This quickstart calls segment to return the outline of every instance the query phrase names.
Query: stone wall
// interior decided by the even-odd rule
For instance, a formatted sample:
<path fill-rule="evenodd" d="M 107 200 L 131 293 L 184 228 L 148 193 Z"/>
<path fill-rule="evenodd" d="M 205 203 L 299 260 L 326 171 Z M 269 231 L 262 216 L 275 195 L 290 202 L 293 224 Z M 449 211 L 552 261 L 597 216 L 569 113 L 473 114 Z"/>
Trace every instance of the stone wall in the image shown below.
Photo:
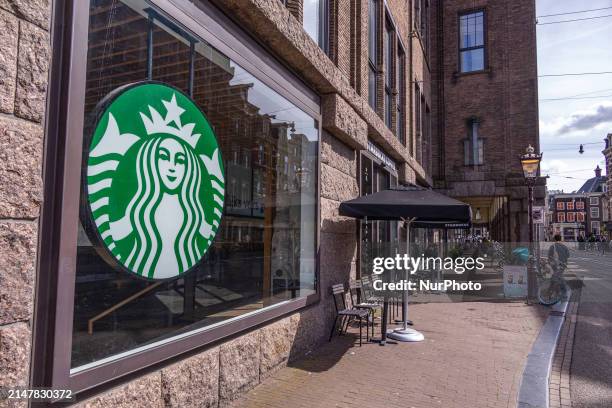
<path fill-rule="evenodd" d="M 47 73 L 50 56 L 49 35 L 49 4 L 47 0 L 0 0 L 0 100 L 0 387 L 28 386 L 33 304 L 33 291 L 37 246 L 38 219 L 42 200 L 42 160 L 46 89 L 48 77 Z"/>

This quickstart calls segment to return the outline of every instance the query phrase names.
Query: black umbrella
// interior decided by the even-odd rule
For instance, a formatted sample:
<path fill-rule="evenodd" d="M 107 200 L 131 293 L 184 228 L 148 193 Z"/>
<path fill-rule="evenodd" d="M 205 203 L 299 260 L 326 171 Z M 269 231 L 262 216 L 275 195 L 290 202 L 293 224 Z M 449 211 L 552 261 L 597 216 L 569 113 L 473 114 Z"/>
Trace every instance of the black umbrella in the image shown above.
<path fill-rule="evenodd" d="M 400 186 L 340 203 L 339 211 L 340 215 L 366 220 L 402 220 L 407 223 L 406 234 L 406 253 L 409 254 L 409 239 L 410 227 L 431 228 L 469 228 L 471 224 L 471 210 L 469 205 L 426 188 L 415 186 Z M 408 293 L 405 289 L 402 309 L 404 328 L 396 332 L 396 339 L 406 341 L 415 341 L 407 339 L 422 339 L 422 335 L 415 331 L 409 331 L 408 326 L 407 299 Z M 385 290 L 382 325 L 382 345 L 386 340 L 386 325 L 388 305 L 387 296 Z"/>

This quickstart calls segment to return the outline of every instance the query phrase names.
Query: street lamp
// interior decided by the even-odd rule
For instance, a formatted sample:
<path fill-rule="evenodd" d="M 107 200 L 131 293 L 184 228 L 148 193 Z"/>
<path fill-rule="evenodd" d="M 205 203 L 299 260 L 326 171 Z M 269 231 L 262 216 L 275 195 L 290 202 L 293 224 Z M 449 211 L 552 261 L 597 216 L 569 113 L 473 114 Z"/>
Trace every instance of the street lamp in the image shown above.
<path fill-rule="evenodd" d="M 542 153 L 535 153 L 535 149 L 530 145 L 526 149 L 526 153 L 520 157 L 521 163 L 529 194 L 528 203 L 529 229 L 529 250 L 530 254 L 528 268 L 528 280 L 527 284 L 528 294 L 527 293 L 528 300 L 535 298 L 536 283 L 536 279 L 533 266 L 534 242 L 533 207 L 534 197 L 534 189 L 538 175 L 540 164 L 542 157 Z"/>

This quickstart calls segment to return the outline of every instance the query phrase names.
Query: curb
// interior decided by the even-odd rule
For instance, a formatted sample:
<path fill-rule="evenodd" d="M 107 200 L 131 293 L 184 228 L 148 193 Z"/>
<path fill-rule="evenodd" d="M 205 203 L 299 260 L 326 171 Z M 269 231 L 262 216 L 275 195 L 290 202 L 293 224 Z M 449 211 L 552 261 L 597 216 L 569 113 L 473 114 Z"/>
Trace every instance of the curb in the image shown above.
<path fill-rule="evenodd" d="M 569 289 L 567 295 L 567 300 L 563 301 L 552 306 L 549 316 L 541 329 L 528 355 L 526 364 L 521 378 L 518 395 L 517 408 L 549 408 L 549 380 L 553 358 L 558 340 L 572 294 Z"/>

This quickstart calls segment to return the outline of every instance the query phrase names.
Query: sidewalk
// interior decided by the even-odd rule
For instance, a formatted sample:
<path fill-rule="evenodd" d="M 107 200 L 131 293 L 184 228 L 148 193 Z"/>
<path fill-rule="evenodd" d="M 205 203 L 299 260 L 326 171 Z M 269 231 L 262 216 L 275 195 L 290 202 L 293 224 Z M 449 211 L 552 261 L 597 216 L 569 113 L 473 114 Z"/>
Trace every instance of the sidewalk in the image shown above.
<path fill-rule="evenodd" d="M 410 315 L 419 330 L 425 334 L 426 340 L 421 343 L 388 344 L 384 347 L 370 343 L 361 347 L 353 346 L 354 336 L 334 337 L 331 343 L 325 344 L 308 357 L 290 364 L 267 379 L 235 403 L 233 407 L 298 408 L 328 407 L 467 408 L 515 407 L 518 387 L 526 357 L 547 315 L 547 310 L 539 306 L 527 306 L 523 302 L 507 303 L 472 302 L 468 303 L 438 303 L 410 305 Z"/>

